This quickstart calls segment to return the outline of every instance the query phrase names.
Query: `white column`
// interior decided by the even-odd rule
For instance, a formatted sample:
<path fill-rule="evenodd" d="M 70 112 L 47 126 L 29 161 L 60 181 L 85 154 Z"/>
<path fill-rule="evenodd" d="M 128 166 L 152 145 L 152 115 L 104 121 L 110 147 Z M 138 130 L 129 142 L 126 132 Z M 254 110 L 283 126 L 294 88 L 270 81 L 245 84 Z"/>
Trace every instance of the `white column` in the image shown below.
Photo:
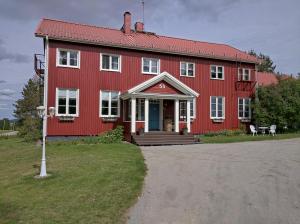
<path fill-rule="evenodd" d="M 175 132 L 179 132 L 179 99 L 178 101 L 176 98 L 175 103 L 174 118 L 175 128 Z"/>
<path fill-rule="evenodd" d="M 145 122 L 144 126 L 145 130 L 144 129 L 145 134 L 147 132 L 149 132 L 149 99 L 146 98 L 145 101 L 145 112 L 144 114 L 145 118 Z"/>
<path fill-rule="evenodd" d="M 136 131 L 136 100 L 137 99 L 133 98 L 131 100 L 131 133 L 135 133 Z"/>
<path fill-rule="evenodd" d="M 160 99 L 159 103 L 160 101 L 159 108 L 159 125 L 160 131 L 163 131 L 163 99 Z"/>
<path fill-rule="evenodd" d="M 190 100 L 187 100 L 187 121 L 186 119 L 187 124 L 185 125 L 187 125 L 188 133 L 190 133 L 191 129 L 191 123 L 190 112 L 190 108 L 191 104 L 190 106 Z"/>

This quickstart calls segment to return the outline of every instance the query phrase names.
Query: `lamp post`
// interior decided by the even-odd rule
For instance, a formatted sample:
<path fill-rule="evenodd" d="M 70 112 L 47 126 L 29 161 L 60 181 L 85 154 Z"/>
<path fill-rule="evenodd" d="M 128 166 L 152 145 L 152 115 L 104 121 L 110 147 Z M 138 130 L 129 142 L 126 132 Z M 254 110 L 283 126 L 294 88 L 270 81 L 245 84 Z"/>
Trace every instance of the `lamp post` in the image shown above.
<path fill-rule="evenodd" d="M 46 148 L 45 144 L 46 138 L 46 132 L 47 118 L 48 116 L 52 118 L 53 117 L 55 112 L 55 108 L 53 107 L 49 107 L 49 115 L 47 115 L 47 111 L 45 107 L 44 106 L 40 106 L 36 108 L 38 109 L 37 110 L 38 114 L 43 120 L 42 140 L 42 156 L 40 173 L 39 177 L 42 178 L 47 177 L 46 164 Z"/>

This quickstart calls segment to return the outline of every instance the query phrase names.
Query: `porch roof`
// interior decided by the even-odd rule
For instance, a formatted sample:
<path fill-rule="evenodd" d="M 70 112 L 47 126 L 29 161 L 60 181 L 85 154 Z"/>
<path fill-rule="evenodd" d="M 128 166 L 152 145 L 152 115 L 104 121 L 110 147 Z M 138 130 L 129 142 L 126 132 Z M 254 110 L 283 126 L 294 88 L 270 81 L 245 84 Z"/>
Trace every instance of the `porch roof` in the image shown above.
<path fill-rule="evenodd" d="M 189 99 L 200 96 L 199 95 L 199 93 L 198 93 L 176 78 L 167 72 L 162 72 L 162 73 L 150 79 L 145 81 L 138 85 L 121 94 L 121 98 L 123 99 L 127 99 L 133 97 L 154 98 L 175 99 Z M 175 94 L 155 93 L 148 93 L 142 92 L 145 90 L 161 81 L 165 81 L 183 94 Z"/>

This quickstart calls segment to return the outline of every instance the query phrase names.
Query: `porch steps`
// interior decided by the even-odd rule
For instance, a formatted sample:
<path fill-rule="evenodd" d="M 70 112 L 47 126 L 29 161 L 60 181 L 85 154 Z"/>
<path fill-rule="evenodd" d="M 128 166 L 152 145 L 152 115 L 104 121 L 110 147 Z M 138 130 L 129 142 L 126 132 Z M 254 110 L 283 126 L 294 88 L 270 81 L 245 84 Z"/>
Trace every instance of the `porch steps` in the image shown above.
<path fill-rule="evenodd" d="M 146 133 L 143 135 L 135 135 L 137 134 L 132 135 L 133 142 L 138 145 L 143 146 L 147 146 L 166 145 L 180 145 L 193 144 L 198 143 L 197 138 L 196 140 L 192 134 L 184 135 L 180 135 L 179 133 L 169 132 L 148 132 L 150 133 Z"/>

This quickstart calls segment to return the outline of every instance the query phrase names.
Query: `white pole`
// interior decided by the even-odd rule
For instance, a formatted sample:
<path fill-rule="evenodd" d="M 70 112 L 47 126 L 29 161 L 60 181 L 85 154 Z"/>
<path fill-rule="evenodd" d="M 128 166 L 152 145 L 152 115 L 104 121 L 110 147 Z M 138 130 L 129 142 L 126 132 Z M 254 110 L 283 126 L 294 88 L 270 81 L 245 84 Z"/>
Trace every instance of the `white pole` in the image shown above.
<path fill-rule="evenodd" d="M 191 109 L 190 104 L 190 100 L 187 100 L 187 126 L 188 132 L 189 134 L 191 130 L 191 126 L 190 111 L 190 107 Z"/>
<path fill-rule="evenodd" d="M 131 103 L 131 133 L 135 133 L 136 131 L 136 99 L 134 98 L 132 98 Z"/>
<path fill-rule="evenodd" d="M 174 121 L 175 125 L 175 132 L 179 132 L 179 101 L 177 98 L 175 101 L 175 109 L 174 114 L 175 112 L 174 116 L 175 122 Z"/>
<path fill-rule="evenodd" d="M 145 124 L 144 129 L 145 127 L 145 133 L 149 132 L 149 100 L 147 97 L 145 100 L 145 114 L 144 112 L 145 116 Z"/>
<path fill-rule="evenodd" d="M 48 85 L 48 45 L 49 43 L 48 36 L 46 36 L 45 51 L 45 65 L 44 84 L 44 103 L 43 122 L 43 131 L 42 136 L 43 134 L 42 151 L 42 157 L 41 164 L 40 177 L 45 177 L 47 176 L 46 165 L 46 148 L 45 144 L 47 132 L 47 103 Z"/>

